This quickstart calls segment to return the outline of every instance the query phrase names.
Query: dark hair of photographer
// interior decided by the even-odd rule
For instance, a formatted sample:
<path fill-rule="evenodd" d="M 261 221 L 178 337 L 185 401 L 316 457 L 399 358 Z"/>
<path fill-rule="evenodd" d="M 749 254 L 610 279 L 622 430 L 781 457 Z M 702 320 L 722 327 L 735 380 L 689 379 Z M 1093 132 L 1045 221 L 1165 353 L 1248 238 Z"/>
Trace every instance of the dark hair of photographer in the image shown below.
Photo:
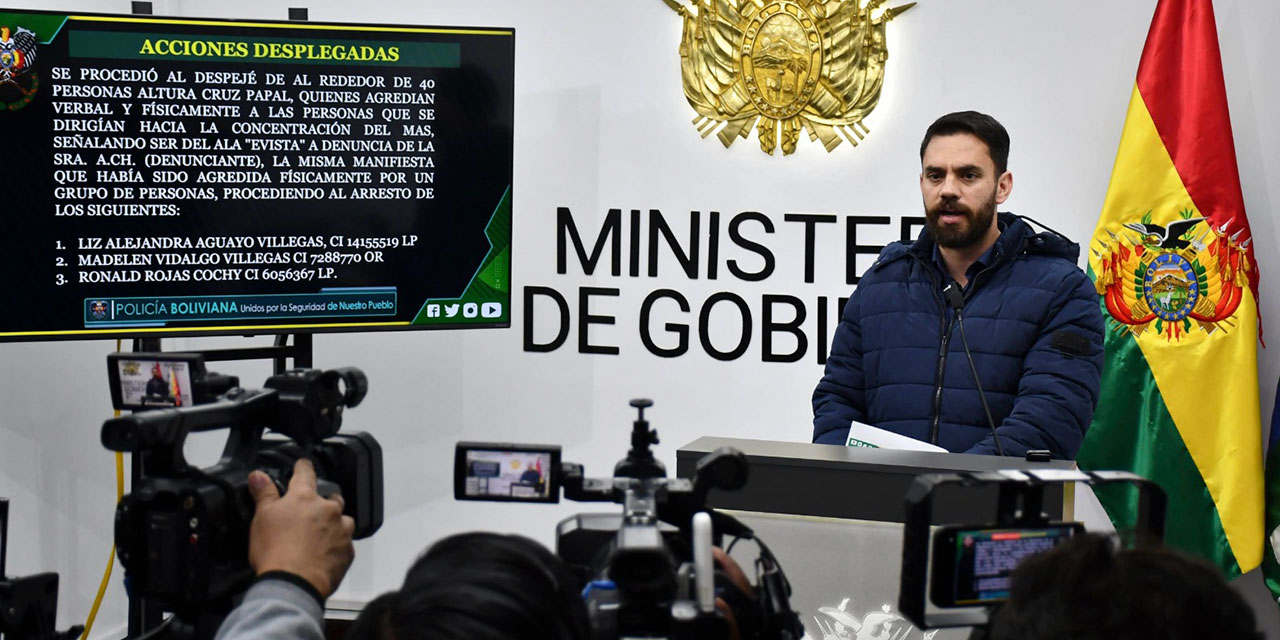
<path fill-rule="evenodd" d="M 522 536 L 487 533 L 467 533 L 448 537 L 431 546 L 410 568 L 400 589 L 379 596 L 365 607 L 347 634 L 348 640 L 470 640 L 500 638 L 539 640 L 587 640 L 590 636 L 588 619 L 578 586 L 564 562 L 540 544 Z"/>
<path fill-rule="evenodd" d="M 1252 611 L 1242 597 L 1229 586 L 1218 570 L 1207 562 L 1168 548 L 1146 547 L 1116 551 L 1112 537 L 1089 533 L 1022 562 L 1013 573 L 1010 597 L 991 621 L 989 640 L 1130 640 L 1135 638 L 1245 640 L 1261 640 Z"/>

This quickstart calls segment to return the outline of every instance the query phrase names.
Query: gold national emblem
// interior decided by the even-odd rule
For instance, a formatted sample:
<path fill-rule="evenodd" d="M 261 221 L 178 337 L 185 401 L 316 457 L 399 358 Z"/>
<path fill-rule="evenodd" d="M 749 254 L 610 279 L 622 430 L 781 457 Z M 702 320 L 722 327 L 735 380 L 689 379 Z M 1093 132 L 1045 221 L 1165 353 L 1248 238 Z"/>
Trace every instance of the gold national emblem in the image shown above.
<path fill-rule="evenodd" d="M 862 120 L 876 107 L 882 90 L 887 52 L 885 29 L 888 22 L 917 3 L 887 9 L 881 0 L 696 0 L 686 7 L 677 0 L 662 0 L 684 19 L 680 51 L 684 93 L 697 115 L 693 123 L 704 138 L 715 132 L 726 148 L 755 129 L 762 151 L 771 155 L 780 143 L 784 155 L 794 153 L 801 128 L 829 152 L 846 139 L 854 146 L 870 132 Z"/>
<path fill-rule="evenodd" d="M 1108 313 L 1115 322 L 1115 329 L 1139 336 L 1151 326 L 1169 340 L 1181 339 L 1198 328 L 1208 335 L 1234 325 L 1232 317 L 1239 307 L 1251 268 L 1247 250 L 1251 238 L 1238 243 L 1239 231 L 1228 235 L 1229 222 L 1216 228 L 1189 208 L 1179 212 L 1178 218 L 1164 225 L 1154 223 L 1150 211 L 1137 222 L 1126 222 L 1114 231 L 1106 229 L 1106 238 L 1096 238 L 1093 253 L 1096 291 L 1103 297 Z"/>

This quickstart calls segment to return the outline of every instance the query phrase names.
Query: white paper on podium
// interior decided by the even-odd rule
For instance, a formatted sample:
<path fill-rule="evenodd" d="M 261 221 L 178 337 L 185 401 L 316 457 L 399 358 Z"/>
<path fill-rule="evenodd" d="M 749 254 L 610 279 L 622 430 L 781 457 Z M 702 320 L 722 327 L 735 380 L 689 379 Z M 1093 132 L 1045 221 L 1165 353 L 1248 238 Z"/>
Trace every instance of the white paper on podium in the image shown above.
<path fill-rule="evenodd" d="M 854 421 L 851 425 L 846 445 L 852 447 L 859 447 L 893 449 L 934 452 L 946 452 L 946 449 L 918 440 L 869 425 Z"/>

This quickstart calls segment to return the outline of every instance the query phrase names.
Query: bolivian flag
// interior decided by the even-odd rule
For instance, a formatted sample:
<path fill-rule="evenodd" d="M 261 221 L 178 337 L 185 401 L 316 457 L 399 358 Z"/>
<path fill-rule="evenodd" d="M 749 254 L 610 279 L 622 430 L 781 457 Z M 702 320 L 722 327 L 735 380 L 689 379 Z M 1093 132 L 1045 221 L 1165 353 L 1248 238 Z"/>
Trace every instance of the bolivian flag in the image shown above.
<path fill-rule="evenodd" d="M 173 398 L 174 406 L 182 406 L 182 390 L 175 372 L 171 368 L 169 381 L 170 389 L 170 396 Z"/>
<path fill-rule="evenodd" d="M 1090 244 L 1089 267 L 1108 323 L 1101 397 L 1078 458 L 1081 468 L 1129 470 L 1156 481 L 1169 494 L 1166 539 L 1169 544 L 1208 558 L 1232 577 L 1259 566 L 1264 539 L 1261 431 L 1257 370 L 1258 318 L 1258 276 L 1238 175 L 1211 0 L 1159 0 L 1146 42 L 1102 213 Z M 1099 496 L 1118 526 L 1130 526 L 1135 515 L 1134 497 L 1100 490 Z"/>

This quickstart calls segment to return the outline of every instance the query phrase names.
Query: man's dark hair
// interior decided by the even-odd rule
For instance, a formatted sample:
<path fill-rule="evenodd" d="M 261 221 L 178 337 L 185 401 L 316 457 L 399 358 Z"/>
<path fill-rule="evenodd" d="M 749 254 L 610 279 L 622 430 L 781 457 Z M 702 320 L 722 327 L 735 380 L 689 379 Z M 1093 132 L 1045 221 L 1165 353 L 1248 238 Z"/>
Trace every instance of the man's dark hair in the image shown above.
<path fill-rule="evenodd" d="M 579 586 L 563 561 L 540 544 L 522 536 L 487 533 L 467 533 L 448 537 L 431 546 L 410 568 L 401 589 L 379 596 L 365 607 L 347 634 L 348 640 L 466 640 L 494 638 L 541 640 L 587 640 L 591 634 Z"/>
<path fill-rule="evenodd" d="M 1245 640 L 1262 640 L 1263 636 L 1257 629 L 1254 614 L 1243 598 L 1228 585 L 1218 569 L 1202 560 L 1162 547 L 1145 547 L 1116 551 L 1111 537 L 1088 533 L 1022 562 L 1013 572 L 1010 598 L 992 619 L 989 640 L 1129 640 L 1135 638 Z"/>
<path fill-rule="evenodd" d="M 920 148 L 920 155 L 922 160 L 929 142 L 935 137 L 966 133 L 973 135 L 985 143 L 995 166 L 997 178 L 1007 170 L 1010 141 L 1006 128 L 991 116 L 974 111 L 962 111 L 945 115 L 939 118 L 927 129 Z"/>

